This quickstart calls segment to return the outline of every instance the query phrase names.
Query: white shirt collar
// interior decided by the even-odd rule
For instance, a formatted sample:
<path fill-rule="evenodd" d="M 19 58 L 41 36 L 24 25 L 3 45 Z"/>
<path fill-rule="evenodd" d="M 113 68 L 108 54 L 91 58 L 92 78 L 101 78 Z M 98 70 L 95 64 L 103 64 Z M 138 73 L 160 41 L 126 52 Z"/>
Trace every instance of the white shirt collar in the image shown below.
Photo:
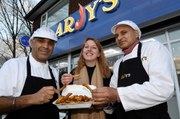
<path fill-rule="evenodd" d="M 42 63 L 37 61 L 32 55 L 32 53 L 30 53 L 29 58 L 31 66 L 33 65 L 33 67 L 48 67 L 49 64 L 47 60 L 46 63 Z"/>

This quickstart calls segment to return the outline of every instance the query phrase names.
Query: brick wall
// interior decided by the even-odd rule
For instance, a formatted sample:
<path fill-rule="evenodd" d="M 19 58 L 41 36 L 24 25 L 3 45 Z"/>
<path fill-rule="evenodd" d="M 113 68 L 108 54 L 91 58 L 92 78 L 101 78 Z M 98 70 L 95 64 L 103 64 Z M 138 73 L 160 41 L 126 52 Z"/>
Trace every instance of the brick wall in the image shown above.
<path fill-rule="evenodd" d="M 79 3 L 83 6 L 87 5 L 89 3 L 93 1 L 91 0 L 69 0 L 69 14 L 71 14 L 79 9 L 79 7 L 78 3 Z"/>

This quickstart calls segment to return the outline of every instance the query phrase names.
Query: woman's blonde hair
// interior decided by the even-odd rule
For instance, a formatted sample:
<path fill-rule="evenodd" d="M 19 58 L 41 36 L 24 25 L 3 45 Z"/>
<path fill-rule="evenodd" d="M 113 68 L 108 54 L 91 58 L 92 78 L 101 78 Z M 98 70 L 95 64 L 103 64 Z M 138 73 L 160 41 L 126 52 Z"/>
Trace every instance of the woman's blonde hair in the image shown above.
<path fill-rule="evenodd" d="M 86 42 L 90 40 L 94 42 L 96 45 L 99 51 L 100 55 L 101 56 L 97 57 L 97 60 L 99 65 L 100 71 L 102 75 L 103 78 L 107 78 L 110 77 L 111 73 L 111 70 L 108 65 L 105 57 L 105 54 L 104 54 L 102 46 L 99 41 L 93 38 L 90 38 L 90 37 L 86 39 L 83 44 L 82 51 L 81 49 L 79 60 L 76 68 L 75 71 L 76 74 L 79 74 L 81 69 L 86 65 L 85 62 L 85 60 L 83 56 L 83 50 Z"/>

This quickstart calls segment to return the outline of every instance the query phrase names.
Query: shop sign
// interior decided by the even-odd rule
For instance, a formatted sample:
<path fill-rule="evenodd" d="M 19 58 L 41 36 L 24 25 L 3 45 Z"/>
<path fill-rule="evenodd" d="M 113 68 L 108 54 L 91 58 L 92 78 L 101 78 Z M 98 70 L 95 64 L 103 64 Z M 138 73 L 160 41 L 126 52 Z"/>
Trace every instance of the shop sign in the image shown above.
<path fill-rule="evenodd" d="M 104 12 L 108 13 L 112 12 L 117 8 L 119 4 L 119 0 L 95 0 L 95 1 L 88 5 L 84 7 L 83 6 L 79 4 L 79 14 L 80 18 L 78 19 L 76 19 L 71 16 L 70 16 L 66 18 L 58 24 L 56 31 L 57 36 L 61 36 L 67 34 L 67 33 L 71 33 L 75 31 L 83 30 L 84 27 L 85 29 L 86 22 L 90 22 L 91 20 L 91 22 L 95 20 L 96 19 L 98 18 L 96 16 L 97 10 L 102 10 Z M 97 7 L 101 4 L 104 7 L 101 7 L 103 8 Z M 107 5 L 108 3 L 108 7 L 104 5 Z M 88 19 L 88 21 L 86 20 Z M 88 15 L 88 18 L 87 17 Z"/>

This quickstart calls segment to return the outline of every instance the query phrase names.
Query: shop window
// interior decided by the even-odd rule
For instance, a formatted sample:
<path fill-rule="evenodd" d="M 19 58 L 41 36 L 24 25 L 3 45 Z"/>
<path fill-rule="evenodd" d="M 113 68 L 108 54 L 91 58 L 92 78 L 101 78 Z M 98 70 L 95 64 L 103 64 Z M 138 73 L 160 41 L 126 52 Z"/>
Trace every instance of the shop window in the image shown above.
<path fill-rule="evenodd" d="M 52 9 L 48 11 L 48 13 L 47 26 L 49 26 L 50 27 L 54 25 L 59 21 L 63 20 L 64 18 L 68 17 L 68 11 L 69 7 L 68 0 L 64 0 L 61 2 L 56 6 Z"/>
<path fill-rule="evenodd" d="M 119 55 L 107 58 L 107 61 L 110 68 L 113 69 L 113 66 L 116 61 L 122 57 L 122 53 L 121 55 Z"/>
<path fill-rule="evenodd" d="M 114 45 L 116 46 L 112 46 L 105 48 L 104 49 L 105 57 L 109 58 L 110 57 L 116 56 L 122 54 L 122 51 L 121 50 L 118 46 Z"/>
<path fill-rule="evenodd" d="M 56 61 L 52 61 L 51 60 L 50 65 L 59 70 L 60 74 L 65 73 L 63 72 L 67 72 L 68 68 L 68 61 L 66 57 L 62 58 L 60 60 L 58 59 L 54 60 Z"/>
<path fill-rule="evenodd" d="M 173 57 L 175 64 L 178 77 L 179 83 L 180 85 L 180 46 L 179 48 L 180 44 L 180 31 L 179 27 L 177 27 L 175 28 L 170 29 L 167 31 L 161 31 L 160 33 L 156 33 L 142 38 L 142 42 L 151 41 L 155 40 L 159 41 L 165 45 L 169 50 Z"/>
<path fill-rule="evenodd" d="M 69 13 L 68 14 L 69 10 L 69 0 L 62 0 L 54 6 L 48 11 L 44 14 L 42 15 L 41 20 L 41 26 L 46 26 L 51 27 L 57 23 L 57 22 L 62 20 L 67 17 L 68 17 Z"/>
<path fill-rule="evenodd" d="M 114 45 L 112 46 L 110 46 L 103 49 L 105 54 L 106 59 L 110 68 L 112 68 L 115 62 L 122 56 L 122 52 L 120 48 L 118 46 Z"/>
<path fill-rule="evenodd" d="M 176 70 L 179 71 L 180 71 L 180 46 L 179 48 L 180 44 L 180 40 L 179 42 L 172 43 L 171 47 L 172 49 L 174 59 L 176 67 Z"/>
<path fill-rule="evenodd" d="M 47 18 L 47 13 L 46 13 L 42 15 L 41 20 L 41 26 L 46 26 L 46 18 L 47 20 L 46 16 Z"/>
<path fill-rule="evenodd" d="M 148 37 L 146 37 L 142 38 L 142 42 L 150 41 L 154 41 L 155 40 L 161 42 L 163 44 L 167 43 L 167 39 L 165 33 L 161 33 Z"/>
<path fill-rule="evenodd" d="M 165 47 L 169 50 L 168 44 L 164 44 Z"/>
<path fill-rule="evenodd" d="M 169 30 L 169 39 L 172 41 L 176 40 L 180 40 L 180 29 L 179 28 L 176 28 Z"/>
<path fill-rule="evenodd" d="M 58 69 L 59 69 L 59 65 L 58 67 L 59 62 L 57 60 L 53 62 L 50 62 L 50 65 L 55 68 Z"/>
<path fill-rule="evenodd" d="M 77 56 L 73 56 L 72 59 L 72 64 L 71 65 L 72 69 L 76 67 L 79 59 L 79 55 Z"/>
<path fill-rule="evenodd" d="M 65 68 L 60 68 L 59 71 L 59 75 L 61 78 L 62 74 L 69 72 L 68 71 L 68 67 L 63 67 Z"/>

